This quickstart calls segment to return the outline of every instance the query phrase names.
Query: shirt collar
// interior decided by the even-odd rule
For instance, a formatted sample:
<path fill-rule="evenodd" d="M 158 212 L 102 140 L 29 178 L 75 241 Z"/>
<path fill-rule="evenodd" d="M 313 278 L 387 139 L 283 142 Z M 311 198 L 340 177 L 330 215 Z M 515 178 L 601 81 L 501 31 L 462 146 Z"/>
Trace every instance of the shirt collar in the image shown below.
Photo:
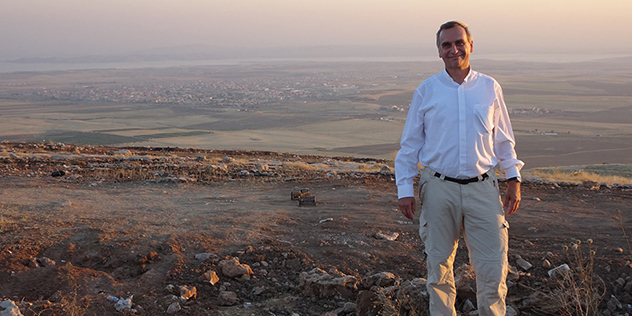
<path fill-rule="evenodd" d="M 461 84 L 459 84 L 452 79 L 445 68 L 444 69 L 442 73 L 444 78 L 444 79 L 452 85 L 457 86 L 458 86 Z M 461 85 L 463 85 L 467 83 L 474 78 L 474 76 L 476 72 L 472 70 L 472 69 L 471 65 L 469 71 L 462 84 Z"/>

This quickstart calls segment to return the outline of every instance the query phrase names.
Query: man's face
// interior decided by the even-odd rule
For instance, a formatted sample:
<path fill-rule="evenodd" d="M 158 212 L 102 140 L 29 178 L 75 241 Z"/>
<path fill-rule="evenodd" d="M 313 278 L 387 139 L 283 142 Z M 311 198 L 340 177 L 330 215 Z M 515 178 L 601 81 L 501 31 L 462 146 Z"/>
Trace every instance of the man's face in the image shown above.
<path fill-rule="evenodd" d="M 460 26 L 456 26 L 449 29 L 446 29 L 441 32 L 439 38 L 439 56 L 444 62 L 446 69 L 467 69 L 469 66 L 469 58 L 470 54 L 473 50 L 473 43 L 468 41 L 466 31 Z"/>

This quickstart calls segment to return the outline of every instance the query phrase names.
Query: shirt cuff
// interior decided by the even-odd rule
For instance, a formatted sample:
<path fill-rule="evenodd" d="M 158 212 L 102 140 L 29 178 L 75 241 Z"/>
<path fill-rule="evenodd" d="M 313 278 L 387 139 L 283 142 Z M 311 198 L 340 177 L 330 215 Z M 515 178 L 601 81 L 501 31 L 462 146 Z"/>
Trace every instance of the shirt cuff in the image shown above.
<path fill-rule="evenodd" d="M 506 176 L 507 179 L 515 177 L 521 178 L 521 176 L 518 168 L 516 167 L 512 167 L 505 170 Z"/>
<path fill-rule="evenodd" d="M 414 191 L 414 187 L 413 185 L 405 184 L 403 185 L 398 185 L 398 197 L 399 199 L 407 197 L 413 197 L 415 196 Z"/>

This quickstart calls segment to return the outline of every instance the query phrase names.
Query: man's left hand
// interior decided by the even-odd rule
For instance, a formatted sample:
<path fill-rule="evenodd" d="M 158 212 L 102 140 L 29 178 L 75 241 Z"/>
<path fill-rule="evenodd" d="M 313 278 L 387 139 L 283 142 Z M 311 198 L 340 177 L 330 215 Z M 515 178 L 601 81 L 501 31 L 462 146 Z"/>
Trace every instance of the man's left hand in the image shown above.
<path fill-rule="evenodd" d="M 504 211 L 506 215 L 510 215 L 517 211 L 521 198 L 520 186 L 520 182 L 516 181 L 509 181 L 506 193 L 504 199 Z"/>

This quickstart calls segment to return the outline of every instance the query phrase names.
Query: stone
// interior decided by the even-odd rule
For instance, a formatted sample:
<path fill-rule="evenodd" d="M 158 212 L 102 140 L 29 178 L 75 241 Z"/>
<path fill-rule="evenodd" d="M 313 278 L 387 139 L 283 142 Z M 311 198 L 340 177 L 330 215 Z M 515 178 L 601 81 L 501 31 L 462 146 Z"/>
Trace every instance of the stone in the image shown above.
<path fill-rule="evenodd" d="M 357 315 L 376 316 L 380 313 L 383 307 L 379 301 L 375 292 L 366 290 L 364 291 L 360 291 L 356 299 L 356 309 Z"/>
<path fill-rule="evenodd" d="M 347 313 L 352 313 L 356 311 L 356 303 L 350 302 L 345 302 L 342 309 L 343 312 L 349 314 Z"/>
<path fill-rule="evenodd" d="M 19 308 L 13 301 L 9 300 L 3 300 L 5 301 L 0 301 L 0 308 L 2 309 L 0 312 L 0 316 L 22 316 L 24 315 L 20 312 Z"/>
<path fill-rule="evenodd" d="M 613 313 L 617 311 L 618 310 L 622 310 L 623 308 L 622 304 L 619 301 L 619 300 L 613 295 L 612 294 L 610 299 L 606 304 L 609 311 Z"/>
<path fill-rule="evenodd" d="M 366 288 L 370 288 L 376 285 L 380 287 L 384 287 L 391 286 L 395 284 L 397 280 L 396 276 L 390 272 L 380 272 L 367 277 L 362 284 Z"/>
<path fill-rule="evenodd" d="M 520 258 L 516 260 L 516 264 L 521 267 L 524 271 L 527 271 L 532 268 L 533 265 L 529 262 L 521 258 Z"/>
<path fill-rule="evenodd" d="M 55 170 L 57 171 L 53 171 L 51 174 L 52 177 L 61 177 L 65 175 L 67 173 L 63 170 Z"/>
<path fill-rule="evenodd" d="M 114 151 L 111 153 L 114 155 L 130 155 L 131 153 L 131 151 L 127 149 L 120 149 L 122 150 Z"/>
<path fill-rule="evenodd" d="M 233 306 L 239 304 L 239 300 L 236 293 L 231 291 L 220 291 L 219 294 L 219 305 L 226 306 Z"/>
<path fill-rule="evenodd" d="M 334 276 L 319 268 L 315 268 L 307 272 L 301 272 L 299 276 L 299 287 L 304 295 L 319 297 L 331 297 L 338 294 L 344 297 L 350 297 L 357 288 L 357 279 L 352 276 L 345 275 L 340 272 L 341 276 Z"/>
<path fill-rule="evenodd" d="M 517 267 L 511 266 L 508 267 L 508 271 L 507 280 L 510 281 L 514 282 L 517 281 L 520 277 L 520 275 L 516 268 Z"/>
<path fill-rule="evenodd" d="M 391 241 L 395 241 L 399 236 L 399 233 L 395 232 L 394 232 L 391 234 L 383 233 L 380 231 L 373 236 L 378 239 L 383 239 Z"/>
<path fill-rule="evenodd" d="M 115 303 L 114 308 L 119 312 L 123 312 L 123 311 L 127 312 L 131 311 L 132 307 L 132 296 L 131 296 L 126 299 L 120 299 Z"/>
<path fill-rule="evenodd" d="M 550 277 L 563 277 L 569 270 L 570 272 L 570 268 L 567 264 L 563 264 L 559 266 L 548 271 L 549 278 Z"/>
<path fill-rule="evenodd" d="M 43 258 L 38 258 L 37 261 L 39 262 L 40 266 L 45 267 L 55 266 L 56 264 L 56 262 L 55 261 L 51 259 L 46 257 L 41 257 Z"/>
<path fill-rule="evenodd" d="M 246 274 L 249 275 L 253 274 L 253 270 L 249 266 L 245 264 L 241 264 L 237 258 L 232 258 L 227 260 L 223 260 L 219 262 L 218 266 L 222 271 L 222 273 L 228 277 L 233 278 L 239 277 Z"/>
<path fill-rule="evenodd" d="M 188 285 L 184 285 L 179 287 L 180 298 L 184 299 L 182 300 L 187 300 L 197 298 L 197 290 L 195 286 Z"/>
<path fill-rule="evenodd" d="M 476 308 L 472 302 L 468 299 L 463 302 L 463 305 L 461 310 L 465 313 L 468 313 L 474 310 L 476 310 Z"/>
<path fill-rule="evenodd" d="M 219 257 L 215 254 L 211 253 L 199 253 L 195 255 L 195 259 L 197 260 L 204 261 L 210 259 L 216 260 Z"/>
<path fill-rule="evenodd" d="M 467 264 L 464 264 L 455 270 L 455 283 L 457 294 L 457 296 L 464 300 L 469 299 L 473 301 L 476 300 L 476 283 L 474 271 L 472 270 L 471 266 Z"/>
<path fill-rule="evenodd" d="M 177 312 L 181 310 L 183 310 L 182 309 L 181 305 L 177 302 L 172 302 L 168 307 L 166 312 L 169 314 L 172 314 Z"/>
<path fill-rule="evenodd" d="M 542 262 L 542 267 L 546 269 L 551 269 L 552 265 L 550 261 L 548 259 L 544 259 Z"/>
<path fill-rule="evenodd" d="M 399 290 L 397 293 L 397 297 L 398 301 L 414 310 L 419 311 L 425 311 L 429 309 L 428 305 L 429 303 L 428 298 L 427 287 L 426 289 L 427 280 L 423 278 L 415 278 L 415 279 L 404 281 L 399 288 Z"/>
<path fill-rule="evenodd" d="M 208 282 L 212 285 L 214 285 L 220 280 L 215 271 L 210 270 L 208 271 L 207 271 L 198 279 L 202 282 Z"/>
<path fill-rule="evenodd" d="M 544 315 L 560 315 L 560 310 L 562 309 L 561 302 L 555 297 L 544 293 L 540 291 L 535 291 L 524 301 L 527 302 L 526 307 L 537 307 L 539 311 Z"/>
<path fill-rule="evenodd" d="M 505 316 L 517 316 L 519 315 L 517 311 L 512 306 L 508 305 L 506 307 L 506 312 Z"/>
<path fill-rule="evenodd" d="M 262 294 L 265 290 L 265 287 L 263 286 L 257 286 L 252 289 L 252 294 L 254 295 L 258 295 Z"/>
<path fill-rule="evenodd" d="M 625 279 L 620 277 L 620 278 L 617 279 L 616 282 L 619 286 L 620 287 L 621 287 L 625 286 L 626 282 Z"/>

